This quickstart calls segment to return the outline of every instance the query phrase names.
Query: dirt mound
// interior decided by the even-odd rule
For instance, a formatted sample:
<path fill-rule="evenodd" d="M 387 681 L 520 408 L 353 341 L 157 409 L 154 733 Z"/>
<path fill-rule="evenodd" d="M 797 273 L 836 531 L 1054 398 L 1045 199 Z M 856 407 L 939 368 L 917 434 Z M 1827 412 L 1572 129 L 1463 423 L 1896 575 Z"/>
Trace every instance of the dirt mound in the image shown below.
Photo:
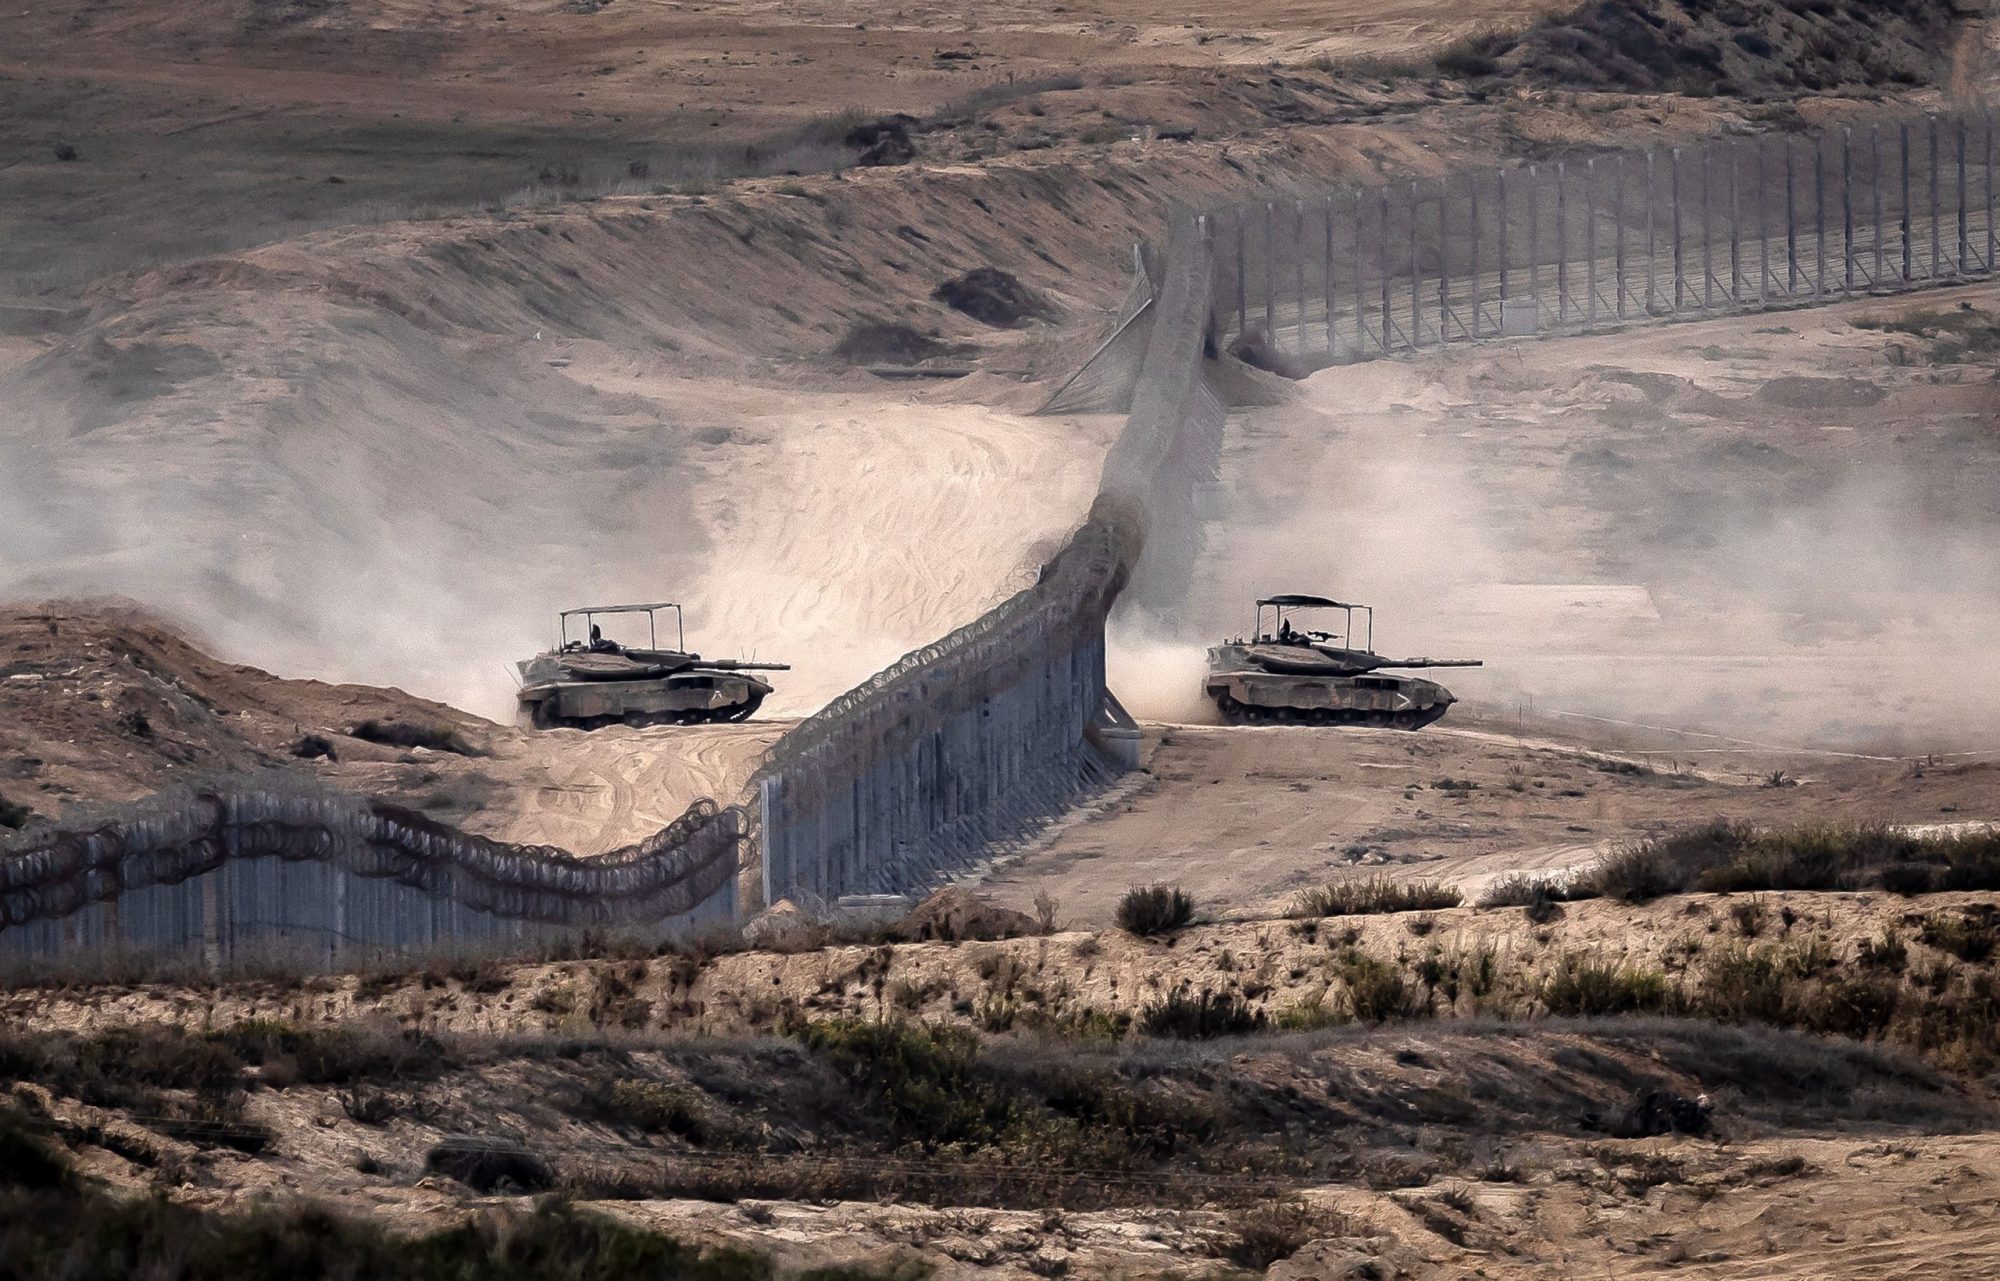
<path fill-rule="evenodd" d="M 932 297 L 984 324 L 1002 328 L 1012 328 L 1033 320 L 1055 319 L 1057 312 L 1045 296 L 1026 286 L 1011 273 L 989 266 L 979 268 L 941 284 L 933 292 Z"/>
<path fill-rule="evenodd" d="M 915 160 L 918 153 L 909 131 L 919 123 L 915 117 L 901 113 L 860 122 L 849 130 L 844 140 L 846 146 L 860 150 L 856 163 L 869 168 L 905 164 Z"/>
<path fill-rule="evenodd" d="M 1594 0 L 1571 13 L 1544 20 L 1518 35 L 1493 35 L 1469 42 L 1455 59 L 1440 59 L 1447 71 L 1511 75 L 1569 86 L 1614 90 L 1751 96 L 1773 92 L 1817 92 L 1845 85 L 1912 85 L 1936 81 L 1948 70 L 1956 16 L 1949 0 L 1890 0 L 1886 3 L 1840 0 Z"/>
<path fill-rule="evenodd" d="M 1280 345 L 1272 342 L 1260 326 L 1253 326 L 1229 350 L 1230 355 L 1247 365 L 1295 381 L 1302 381 L 1313 373 L 1313 366 L 1300 356 L 1284 351 Z"/>
<path fill-rule="evenodd" d="M 133 605 L 47 605 L 0 609 L 0 821 L 32 813 L 54 818 L 79 801 L 124 801 L 201 776 L 279 768 L 320 768 L 303 762 L 345 758 L 366 768 L 401 758 L 413 743 L 374 741 L 341 727 L 421 726 L 470 753 L 483 753 L 494 727 L 450 708 L 393 691 L 280 679 L 257 669 L 220 662 Z M 301 742 L 316 742 L 322 750 L 299 752 Z"/>
<path fill-rule="evenodd" d="M 862 321 L 852 325 L 833 350 L 834 357 L 856 365 L 914 365 L 959 351 L 956 347 L 901 323 L 886 321 Z"/>
<path fill-rule="evenodd" d="M 1792 375 L 1768 380 L 1755 395 L 1763 403 L 1794 409 L 1830 409 L 1863 408 L 1878 404 L 1886 398 L 1887 391 L 1876 383 L 1857 378 L 1832 378 Z"/>
<path fill-rule="evenodd" d="M 986 902 L 958 887 L 946 887 L 931 895 L 897 923 L 893 931 L 896 937 L 908 941 L 987 941 L 1028 936 L 1040 932 L 1034 919 L 1021 912 Z"/>

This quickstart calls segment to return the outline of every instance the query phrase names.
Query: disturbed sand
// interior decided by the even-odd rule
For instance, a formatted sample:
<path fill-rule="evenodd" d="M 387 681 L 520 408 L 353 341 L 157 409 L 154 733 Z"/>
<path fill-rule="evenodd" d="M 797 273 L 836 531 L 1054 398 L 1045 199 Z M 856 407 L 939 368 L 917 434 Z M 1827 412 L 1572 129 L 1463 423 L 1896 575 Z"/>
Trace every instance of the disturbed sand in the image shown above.
<path fill-rule="evenodd" d="M 105 5 L 70 0 L 0 18 L 0 388 L 7 396 L 0 591 L 15 598 L 123 591 L 141 602 L 0 612 L 0 797 L 50 817 L 216 772 L 281 766 L 398 800 L 487 833 L 596 853 L 650 832 L 698 795 L 732 795 L 786 722 L 1018 586 L 1082 511 L 1116 418 L 1026 416 L 1123 293 L 1129 250 L 1172 199 L 1217 200 L 1250 187 L 1786 121 L 1788 106 L 1525 91 L 1477 100 L 1311 66 L 1400 57 L 1553 5 L 1097 3 L 1057 10 L 551 4 Z M 1053 897 L 1062 932 L 1003 942 L 732 953 L 697 965 L 564 962 L 510 968 L 501 990 L 442 975 L 6 990 L 14 1029 L 97 1029 L 156 1020 L 203 1031 L 247 1017 L 428 1031 L 481 1047 L 543 1037 L 550 1048 L 420 1086 L 387 1126 L 358 1124 L 332 1088 L 252 1083 L 247 1114 L 281 1137 L 262 1155 L 188 1143 L 75 1099 L 46 1100 L 90 1175 L 220 1208 L 306 1194 L 413 1229 L 518 1207 L 423 1173 L 420 1154 L 445 1133 L 503 1124 L 586 1166 L 630 1139 L 555 1111 L 574 1055 L 685 1082 L 683 1059 L 759 1045 L 791 1018 L 912 1016 L 979 1027 L 1021 1008 L 1138 1010 L 1174 985 L 1226 988 L 1273 1012 L 1326 995 L 1336 943 L 1409 959 L 1492 949 L 1523 992 L 1572 954 L 1660 964 L 1740 943 L 1740 899 L 1580 904 L 1533 930 L 1515 908 L 1366 918 L 1310 938 L 1278 916 L 1301 886 L 1377 874 L 1478 888 L 1505 871 L 1580 867 L 1623 840 L 1689 819 L 1927 823 L 1998 819 L 1989 628 L 1995 601 L 1993 367 L 1853 320 L 2000 299 L 1990 285 L 1919 299 L 1448 354 L 1325 373 L 1233 418 L 1203 574 L 1180 628 L 1121 637 L 1112 682 L 1153 723 L 1148 770 L 986 875 L 983 892 L 1025 909 Z M 1884 1277 L 1989 1274 L 2000 1260 L 2000 1164 L 1984 1086 L 1886 1056 L 1802 1112 L 1663 1056 L 1664 1033 L 1470 1018 L 1145 1051 L 1223 1082 L 1280 1083 L 1286 1103 L 1356 1080 L 1375 1090 L 1366 1141 L 1344 1120 L 1324 1145 L 1431 1161 L 1421 1187 L 1365 1178 L 1299 1187 L 1342 1225 L 1270 1275 Z M 857 1201 L 610 1200 L 594 1209 L 809 1265 L 914 1252 L 944 1276 L 1202 1275 L 1231 1230 L 1224 1208 L 1162 1208 L 1137 1190 L 1117 1209 L 1062 1213 Z M 1320 588 L 1382 605 L 1382 648 L 1485 657 L 1487 668 L 1447 676 L 1467 703 L 1423 735 L 1193 725 L 1201 645 L 1244 626 L 1248 595 Z M 528 734 L 506 727 L 508 662 L 540 646 L 552 608 L 664 588 L 688 601 L 698 649 L 793 661 L 772 719 L 739 728 Z M 1774 947 L 1818 937 L 1841 958 L 1932 911 L 1982 911 L 1993 897 L 1865 895 L 1759 896 Z M 882 384 L 827 357 L 853 321 L 890 316 L 936 338 L 979 372 L 955 385 Z M 1721 1139 L 1608 1140 L 1578 1131 L 1578 1106 L 1616 1106 L 1639 1081 L 1722 1098 Z M 992 262 L 1050 294 L 1061 321 L 993 332 L 930 302 L 939 279 Z M 946 119 L 913 169 L 824 177 L 849 110 Z M 1099 930 L 1130 884 L 1184 883 L 1206 920 L 1166 945 Z M 352 736 L 366 718 L 417 719 L 455 731 L 471 752 L 392 749 Z M 586 999 L 609 975 L 647 1026 L 607 1028 Z M 1500 1061 L 1512 1075 L 1470 1104 L 1459 1087 Z M 1017 1032 L 995 1038 L 1030 1055 L 1072 1053 Z M 294 757 L 306 735 L 326 737 L 338 760 Z M 1912 1082 L 1931 1102 L 1885 1120 Z M 1872 106 L 1806 101 L 1798 119 Z"/>

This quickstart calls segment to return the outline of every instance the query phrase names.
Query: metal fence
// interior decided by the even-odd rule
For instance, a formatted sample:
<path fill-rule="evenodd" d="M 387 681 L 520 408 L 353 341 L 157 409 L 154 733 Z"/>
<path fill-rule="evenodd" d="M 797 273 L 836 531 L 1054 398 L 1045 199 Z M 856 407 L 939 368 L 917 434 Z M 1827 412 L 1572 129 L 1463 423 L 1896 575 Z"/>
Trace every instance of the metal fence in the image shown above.
<path fill-rule="evenodd" d="M 1663 150 L 1615 151 L 1365 188 L 1342 188 L 1239 205 L 1215 212 L 1214 330 L 1223 344 L 1263 346 L 1312 367 L 1345 363 L 1454 342 L 1592 330 L 1638 321 L 1789 307 L 1987 278 L 1996 270 L 1995 139 L 1990 111 L 1909 118 L 1802 133 L 1723 139 Z"/>
<path fill-rule="evenodd" d="M 1107 615 L 1136 572 L 1157 576 L 1192 560 L 1188 549 L 1160 531 L 1180 525 L 1197 479 L 1212 474 L 1222 409 L 1200 374 L 1210 286 L 1206 251 L 1192 222 L 1177 230 L 1143 367 L 1147 389 L 1106 462 L 1100 494 L 1087 517 L 1030 587 L 936 644 L 913 653 L 795 728 L 772 749 L 740 805 L 701 802 L 646 841 L 598 858 L 490 841 L 369 799 L 307 790 L 296 779 L 247 779 L 104 810 L 97 818 L 0 844 L 0 956 L 71 956 L 101 949 L 198 953 L 217 965 L 281 952 L 290 962 L 334 966 L 388 951 L 491 945 L 595 926 L 659 935 L 736 917 L 780 896 L 832 900 L 853 891 L 911 891 L 990 852 L 997 843 L 1025 835 L 1128 767 L 1137 734 L 1106 692 L 1103 636 Z"/>
<path fill-rule="evenodd" d="M 1170 608 L 1198 554 L 1197 488 L 1214 477 L 1224 413 L 1203 356 L 1214 345 L 1262 344 L 1305 364 L 1331 364 L 1494 336 L 1581 332 L 1622 323 L 1813 303 L 1987 277 L 1996 266 L 1992 118 L 1982 112 L 1647 152 L 1615 152 L 1367 189 L 1342 189 L 1175 219 L 1165 247 L 1118 331 L 1137 358 L 1127 425 L 1108 455 L 1093 509 L 1031 587 L 844 696 L 777 742 L 738 805 L 703 802 L 649 840 L 599 859 L 488 841 L 366 799 L 299 792 L 296 783 L 247 782 L 147 802 L 0 847 L 0 953 L 55 955 L 101 946 L 199 950 L 215 961 L 271 944 L 333 965 L 352 953 L 509 939 L 594 925 L 663 931 L 739 915 L 776 899 L 915 889 L 1025 835 L 1125 768 L 1136 735 L 1105 688 L 1104 625 L 1118 601 Z"/>
<path fill-rule="evenodd" d="M 777 744 L 756 780 L 762 891 L 767 902 L 785 897 L 831 900 L 849 892 L 909 892 L 992 853 L 997 844 L 1025 836 L 1132 763 L 1113 739 L 1137 739 L 1106 690 L 1103 627 L 1126 586 L 1185 571 L 1192 553 L 1167 531 L 1185 531 L 1196 482 L 1213 474 L 1223 409 L 1204 381 L 1202 351 L 1210 290 L 1208 253 L 1197 222 L 1183 221 L 1172 232 L 1132 411 L 1104 466 L 1099 494 L 1085 522 L 1043 568 L 1035 584 L 938 644 L 917 652 L 799 726 Z"/>
<path fill-rule="evenodd" d="M 467 834 L 409 811 L 364 799 L 310 789 L 296 778 L 276 777 L 157 796 L 89 823 L 35 837 L 0 855 L 0 956 L 59 956 L 100 949 L 152 952 L 198 952 L 219 966 L 254 953 L 331 966 L 376 954 L 429 947 L 496 944 L 590 928 L 617 928 L 656 934 L 731 918 L 735 907 L 735 877 L 745 825 L 744 812 L 703 801 L 651 838 L 599 858 L 583 859 L 549 847 L 513 845 Z"/>

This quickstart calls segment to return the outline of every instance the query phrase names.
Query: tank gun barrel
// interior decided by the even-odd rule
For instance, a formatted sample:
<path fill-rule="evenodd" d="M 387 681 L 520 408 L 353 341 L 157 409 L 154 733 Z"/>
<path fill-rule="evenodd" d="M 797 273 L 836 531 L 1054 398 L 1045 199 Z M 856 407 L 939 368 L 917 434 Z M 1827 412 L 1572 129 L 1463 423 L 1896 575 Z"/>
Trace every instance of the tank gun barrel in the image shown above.
<path fill-rule="evenodd" d="M 1483 660 L 1461 659 L 1436 659 L 1425 657 L 1416 657 L 1398 660 L 1382 660 L 1378 665 L 1384 667 L 1420 669 L 1435 668 L 1462 668 L 1483 666 Z"/>
<path fill-rule="evenodd" d="M 788 671 L 792 669 L 789 664 L 743 660 L 713 660 L 703 659 L 698 662 L 699 666 L 728 671 Z"/>

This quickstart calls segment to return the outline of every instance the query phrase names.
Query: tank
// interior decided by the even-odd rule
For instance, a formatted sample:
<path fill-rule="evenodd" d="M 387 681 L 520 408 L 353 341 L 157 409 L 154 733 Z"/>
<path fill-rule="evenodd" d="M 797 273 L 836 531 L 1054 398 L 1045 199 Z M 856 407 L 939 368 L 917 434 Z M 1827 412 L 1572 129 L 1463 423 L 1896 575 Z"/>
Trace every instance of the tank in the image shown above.
<path fill-rule="evenodd" d="M 560 613 L 558 647 L 517 664 L 523 682 L 518 694 L 522 717 L 536 729 L 571 728 L 590 730 L 614 725 L 641 726 L 745 721 L 751 717 L 774 687 L 756 672 L 789 670 L 788 664 L 708 659 L 685 648 L 684 626 L 679 605 L 664 603 L 582 607 Z M 645 614 L 648 643 L 645 647 L 624 645 L 604 638 L 596 621 L 599 615 Z M 678 645 L 668 648 L 658 645 L 657 612 L 673 610 Z M 585 636 L 572 640 L 569 627 L 580 617 Z"/>
<path fill-rule="evenodd" d="M 1228 723 L 1267 723 L 1344 724 L 1419 729 L 1440 719 L 1457 699 L 1441 683 L 1399 673 L 1403 669 L 1482 666 L 1482 660 L 1385 657 L 1372 650 L 1372 608 L 1311 595 L 1287 594 L 1258 600 L 1256 627 L 1249 639 L 1239 638 L 1209 649 L 1205 688 Z M 1289 614 L 1311 610 L 1341 610 L 1346 614 L 1346 633 L 1294 629 Z M 1368 639 L 1359 647 L 1352 644 L 1355 611 L 1365 613 Z"/>

